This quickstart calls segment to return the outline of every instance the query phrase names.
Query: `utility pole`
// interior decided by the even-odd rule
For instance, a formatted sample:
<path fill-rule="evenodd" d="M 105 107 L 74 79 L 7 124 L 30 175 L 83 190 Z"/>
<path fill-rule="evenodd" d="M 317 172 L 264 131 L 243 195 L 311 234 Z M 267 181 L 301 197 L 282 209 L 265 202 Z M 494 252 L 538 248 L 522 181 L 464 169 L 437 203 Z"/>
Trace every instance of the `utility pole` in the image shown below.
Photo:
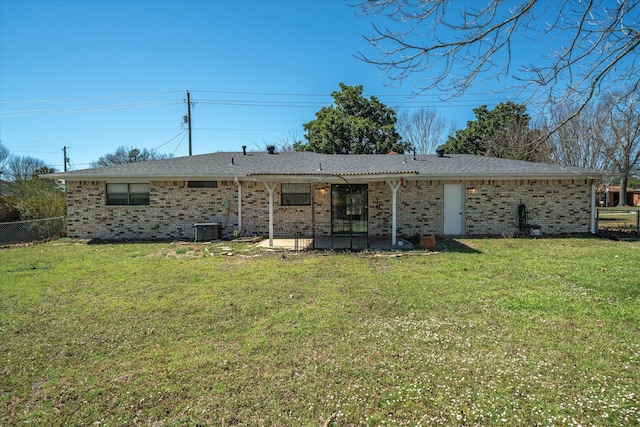
<path fill-rule="evenodd" d="M 67 155 L 67 147 L 65 146 L 63 146 L 64 164 L 64 172 L 67 172 L 67 164 L 68 160 Z"/>
<path fill-rule="evenodd" d="M 191 107 L 190 94 L 188 90 L 187 93 L 187 106 L 188 108 L 187 113 L 188 133 L 189 155 L 190 157 L 192 154 L 192 137 L 191 116 Z"/>

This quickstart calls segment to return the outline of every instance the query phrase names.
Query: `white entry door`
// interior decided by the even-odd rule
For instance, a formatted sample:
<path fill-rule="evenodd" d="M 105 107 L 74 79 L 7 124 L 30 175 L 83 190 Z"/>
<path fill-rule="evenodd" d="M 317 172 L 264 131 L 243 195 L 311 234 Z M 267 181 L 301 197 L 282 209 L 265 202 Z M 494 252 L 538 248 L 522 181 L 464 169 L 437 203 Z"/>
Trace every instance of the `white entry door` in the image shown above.
<path fill-rule="evenodd" d="M 444 184 L 444 235 L 462 235 L 464 228 L 464 186 L 461 184 Z"/>

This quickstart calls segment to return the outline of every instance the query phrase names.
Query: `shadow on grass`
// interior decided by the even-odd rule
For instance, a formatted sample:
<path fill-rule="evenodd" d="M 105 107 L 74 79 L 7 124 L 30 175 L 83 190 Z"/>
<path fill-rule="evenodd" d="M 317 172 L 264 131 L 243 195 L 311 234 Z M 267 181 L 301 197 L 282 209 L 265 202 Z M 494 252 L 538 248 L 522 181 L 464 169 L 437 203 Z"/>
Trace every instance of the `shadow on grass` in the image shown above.
<path fill-rule="evenodd" d="M 640 232 L 634 228 L 628 227 L 627 228 L 617 229 L 602 229 L 598 230 L 598 237 L 607 239 L 611 240 L 622 241 L 640 241 Z"/>
<path fill-rule="evenodd" d="M 475 248 L 479 245 L 464 243 L 458 240 L 452 239 L 450 240 L 445 240 L 441 242 L 446 247 L 448 252 L 456 253 L 475 254 L 479 254 L 483 253 Z"/>

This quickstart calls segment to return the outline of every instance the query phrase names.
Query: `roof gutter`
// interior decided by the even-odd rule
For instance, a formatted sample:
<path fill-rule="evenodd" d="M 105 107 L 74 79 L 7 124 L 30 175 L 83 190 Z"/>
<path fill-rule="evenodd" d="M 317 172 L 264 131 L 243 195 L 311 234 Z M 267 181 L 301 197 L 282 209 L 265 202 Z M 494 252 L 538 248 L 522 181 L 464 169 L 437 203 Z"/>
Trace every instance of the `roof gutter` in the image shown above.
<path fill-rule="evenodd" d="M 266 174 L 262 173 L 242 175 L 169 175 L 164 176 L 156 175 L 146 175 L 124 176 L 120 174 L 100 175 L 59 173 L 38 175 L 42 178 L 56 180 L 79 181 L 93 181 L 126 182 L 130 183 L 139 182 L 159 181 L 220 180 L 250 179 L 254 181 L 305 182 L 312 182 L 322 177 L 341 176 L 352 182 L 365 182 L 375 180 L 397 179 L 401 177 L 411 177 L 420 180 L 514 180 L 533 179 L 537 180 L 552 179 L 583 179 L 600 180 L 609 175 L 605 173 L 596 175 L 592 174 L 509 174 L 502 175 L 498 174 L 477 175 L 473 174 L 464 175 L 448 174 L 420 174 L 414 171 L 392 173 L 350 174 L 329 173 L 307 174 Z"/>
<path fill-rule="evenodd" d="M 467 175 L 450 175 L 444 174 L 426 175 L 422 174 L 419 179 L 434 180 L 526 180 L 539 180 L 576 179 L 585 179 L 598 180 L 603 178 L 606 174 L 595 176 L 592 174 L 588 175 L 576 174 L 524 174 L 520 175 L 514 174 L 499 174 L 475 175 L 471 174 Z"/>
<path fill-rule="evenodd" d="M 236 177 L 242 178 L 242 175 L 158 175 L 133 175 L 125 176 L 121 174 L 97 175 L 66 173 L 56 173 L 52 174 L 46 174 L 40 175 L 41 178 L 72 181 L 98 181 L 121 182 L 138 182 L 161 181 L 172 181 L 197 180 L 201 181 L 212 180 L 228 180 L 233 181 Z"/>

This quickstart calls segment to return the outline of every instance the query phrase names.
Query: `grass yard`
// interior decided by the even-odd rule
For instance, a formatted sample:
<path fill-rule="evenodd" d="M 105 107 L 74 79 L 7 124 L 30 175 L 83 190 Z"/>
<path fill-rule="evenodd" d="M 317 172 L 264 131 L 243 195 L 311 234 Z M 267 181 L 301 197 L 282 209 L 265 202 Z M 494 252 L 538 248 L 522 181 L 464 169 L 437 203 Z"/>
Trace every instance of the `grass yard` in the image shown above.
<path fill-rule="evenodd" d="M 257 251 L 248 245 L 150 243 L 89 245 L 68 240 L 0 250 L 0 425 L 182 426 L 201 425 L 354 426 L 405 425 L 502 425 L 621 426 L 640 425 L 640 243 L 589 238 L 461 240 L 447 243 L 445 252 L 435 253 L 418 251 L 400 254 L 325 254 Z"/>

